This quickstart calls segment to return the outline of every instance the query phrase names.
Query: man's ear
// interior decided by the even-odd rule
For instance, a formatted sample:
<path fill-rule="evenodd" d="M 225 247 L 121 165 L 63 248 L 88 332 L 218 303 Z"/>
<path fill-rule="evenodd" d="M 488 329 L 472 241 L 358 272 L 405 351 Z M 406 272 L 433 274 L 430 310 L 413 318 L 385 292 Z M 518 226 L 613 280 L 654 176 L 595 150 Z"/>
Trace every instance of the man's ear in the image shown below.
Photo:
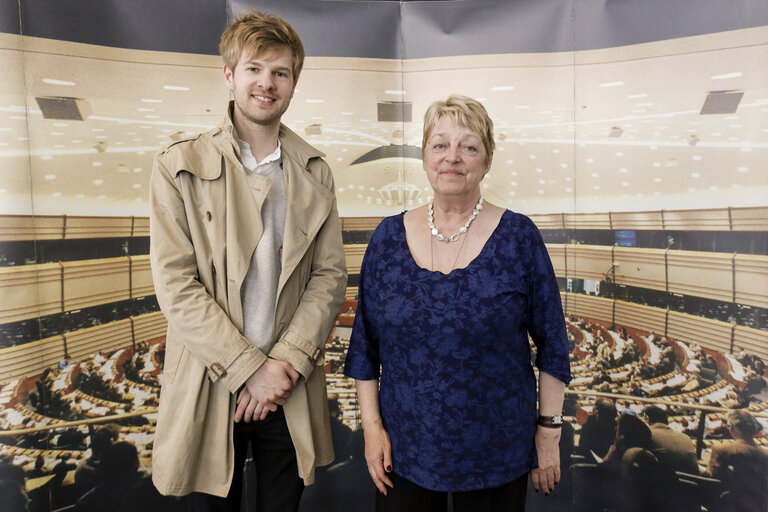
<path fill-rule="evenodd" d="M 233 71 L 225 64 L 223 68 L 223 70 L 224 78 L 228 88 L 231 90 L 233 89 Z"/>

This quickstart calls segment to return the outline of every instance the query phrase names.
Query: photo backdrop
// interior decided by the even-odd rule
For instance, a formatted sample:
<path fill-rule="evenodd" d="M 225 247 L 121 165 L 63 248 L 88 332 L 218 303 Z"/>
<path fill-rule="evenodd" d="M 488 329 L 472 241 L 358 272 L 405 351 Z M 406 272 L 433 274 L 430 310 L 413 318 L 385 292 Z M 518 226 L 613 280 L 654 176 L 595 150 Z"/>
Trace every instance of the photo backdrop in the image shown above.
<path fill-rule="evenodd" d="M 0 163 L 0 463 L 21 469 L 31 510 L 69 510 L 87 489 L 75 473 L 93 452 L 92 441 L 106 424 L 136 448 L 142 471 L 149 472 L 165 323 L 155 301 L 148 260 L 148 176 L 154 154 L 164 145 L 218 125 L 228 100 L 217 49 L 219 36 L 237 12 L 256 7 L 283 15 L 301 34 L 308 56 L 285 123 L 325 153 L 334 175 L 350 277 L 346 301 L 328 348 L 326 369 L 335 425 L 337 460 L 305 494 L 304 510 L 372 510 L 372 489 L 366 473 L 353 383 L 340 375 L 354 311 L 360 263 L 369 237 L 381 218 L 424 204 L 431 195 L 420 160 L 422 115 L 430 103 L 456 92 L 481 100 L 494 120 L 497 151 L 482 190 L 488 201 L 531 216 L 545 238 L 559 281 L 574 348 L 569 417 L 573 438 L 563 450 L 578 449 L 580 430 L 601 391 L 618 397 L 618 410 L 639 410 L 644 403 L 626 397 L 633 390 L 629 375 L 641 366 L 658 369 L 665 346 L 674 352 L 674 371 L 639 380 L 650 401 L 673 402 L 674 427 L 687 432 L 698 445 L 702 471 L 724 423 L 720 407 L 747 406 L 765 427 L 768 397 L 758 392 L 735 404 L 728 402 L 748 389 L 749 361 L 768 357 L 768 9 L 766 1 L 592 2 L 558 1 L 200 1 L 195 2 L 22 0 L 0 4 Z M 529 510 L 589 510 L 590 481 L 583 473 L 566 472 L 564 483 L 547 501 L 531 494 Z M 147 509 L 170 510 L 182 504 L 153 496 L 145 478 L 114 478 L 114 494 L 129 493 Z M 717 361 L 716 376 L 687 393 L 677 389 L 693 379 L 705 354 Z M 628 345 L 635 346 L 643 359 L 619 365 Z M 667 498 L 671 509 L 685 495 L 682 490 Z M 715 506 L 706 492 L 697 493 L 710 509 Z M 607 366 L 610 382 L 598 382 Z"/>

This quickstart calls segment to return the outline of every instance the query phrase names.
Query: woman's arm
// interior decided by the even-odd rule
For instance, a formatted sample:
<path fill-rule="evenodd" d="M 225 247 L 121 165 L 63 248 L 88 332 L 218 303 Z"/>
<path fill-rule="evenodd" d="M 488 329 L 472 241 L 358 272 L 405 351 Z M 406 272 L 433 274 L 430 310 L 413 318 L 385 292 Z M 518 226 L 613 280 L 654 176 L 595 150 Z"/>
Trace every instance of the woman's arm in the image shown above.
<path fill-rule="evenodd" d="M 389 436 L 384 428 L 379 407 L 379 397 L 378 380 L 359 380 L 355 380 L 365 442 L 365 456 L 369 472 L 378 490 L 383 494 L 387 495 L 387 486 L 393 488 L 392 480 L 385 474 L 392 471 L 391 448 Z"/>
<path fill-rule="evenodd" d="M 547 495 L 551 492 L 560 479 L 559 441 L 561 434 L 561 428 L 550 428 L 538 425 L 535 437 L 535 442 L 538 458 L 538 467 L 533 469 L 531 473 L 531 478 L 533 486 L 536 491 L 541 490 Z M 539 414 L 545 416 L 560 415 L 562 411 L 565 383 L 545 372 L 539 371 Z"/>

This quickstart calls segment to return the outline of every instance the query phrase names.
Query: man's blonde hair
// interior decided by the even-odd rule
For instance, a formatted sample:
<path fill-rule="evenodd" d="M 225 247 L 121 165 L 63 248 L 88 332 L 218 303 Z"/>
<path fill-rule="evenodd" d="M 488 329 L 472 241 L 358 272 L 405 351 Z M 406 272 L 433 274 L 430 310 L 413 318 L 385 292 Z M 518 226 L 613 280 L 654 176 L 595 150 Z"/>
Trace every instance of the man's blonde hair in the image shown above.
<path fill-rule="evenodd" d="M 256 10 L 249 10 L 240 14 L 234 22 L 225 31 L 222 35 L 219 47 L 220 53 L 226 65 L 230 70 L 234 70 L 244 51 L 256 55 L 265 50 L 284 48 L 290 49 L 293 55 L 293 82 L 297 83 L 303 64 L 305 56 L 304 47 L 298 34 L 292 26 L 284 19 L 271 13 L 266 13 Z"/>
<path fill-rule="evenodd" d="M 492 155 L 495 149 L 495 142 L 493 134 L 493 123 L 483 105 L 479 102 L 466 96 L 458 95 L 452 95 L 445 101 L 440 100 L 431 104 L 424 115 L 422 148 L 426 147 L 427 142 L 440 117 L 447 116 L 459 124 L 477 133 L 480 137 L 488 158 Z"/>

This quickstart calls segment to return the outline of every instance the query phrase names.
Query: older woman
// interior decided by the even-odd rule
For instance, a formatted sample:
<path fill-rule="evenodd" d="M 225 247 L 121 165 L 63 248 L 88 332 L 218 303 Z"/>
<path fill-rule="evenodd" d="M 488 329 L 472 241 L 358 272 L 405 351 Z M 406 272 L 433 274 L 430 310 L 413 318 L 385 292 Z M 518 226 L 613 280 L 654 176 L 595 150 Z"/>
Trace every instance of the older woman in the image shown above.
<path fill-rule="evenodd" d="M 454 510 L 523 510 L 529 471 L 534 488 L 548 494 L 560 477 L 558 448 L 564 387 L 570 378 L 567 337 L 557 283 L 541 236 L 529 218 L 485 202 L 479 185 L 491 166 L 494 151 L 493 124 L 481 103 L 461 95 L 431 104 L 424 118 L 423 166 L 435 195 L 426 206 L 383 220 L 371 238 L 361 270 L 358 307 L 344 373 L 356 379 L 369 473 L 377 487 L 377 511 L 445 511 L 448 493 L 453 493 Z M 530 357 L 529 333 L 537 347 L 536 363 L 540 371 L 538 412 L 535 380 Z"/>

